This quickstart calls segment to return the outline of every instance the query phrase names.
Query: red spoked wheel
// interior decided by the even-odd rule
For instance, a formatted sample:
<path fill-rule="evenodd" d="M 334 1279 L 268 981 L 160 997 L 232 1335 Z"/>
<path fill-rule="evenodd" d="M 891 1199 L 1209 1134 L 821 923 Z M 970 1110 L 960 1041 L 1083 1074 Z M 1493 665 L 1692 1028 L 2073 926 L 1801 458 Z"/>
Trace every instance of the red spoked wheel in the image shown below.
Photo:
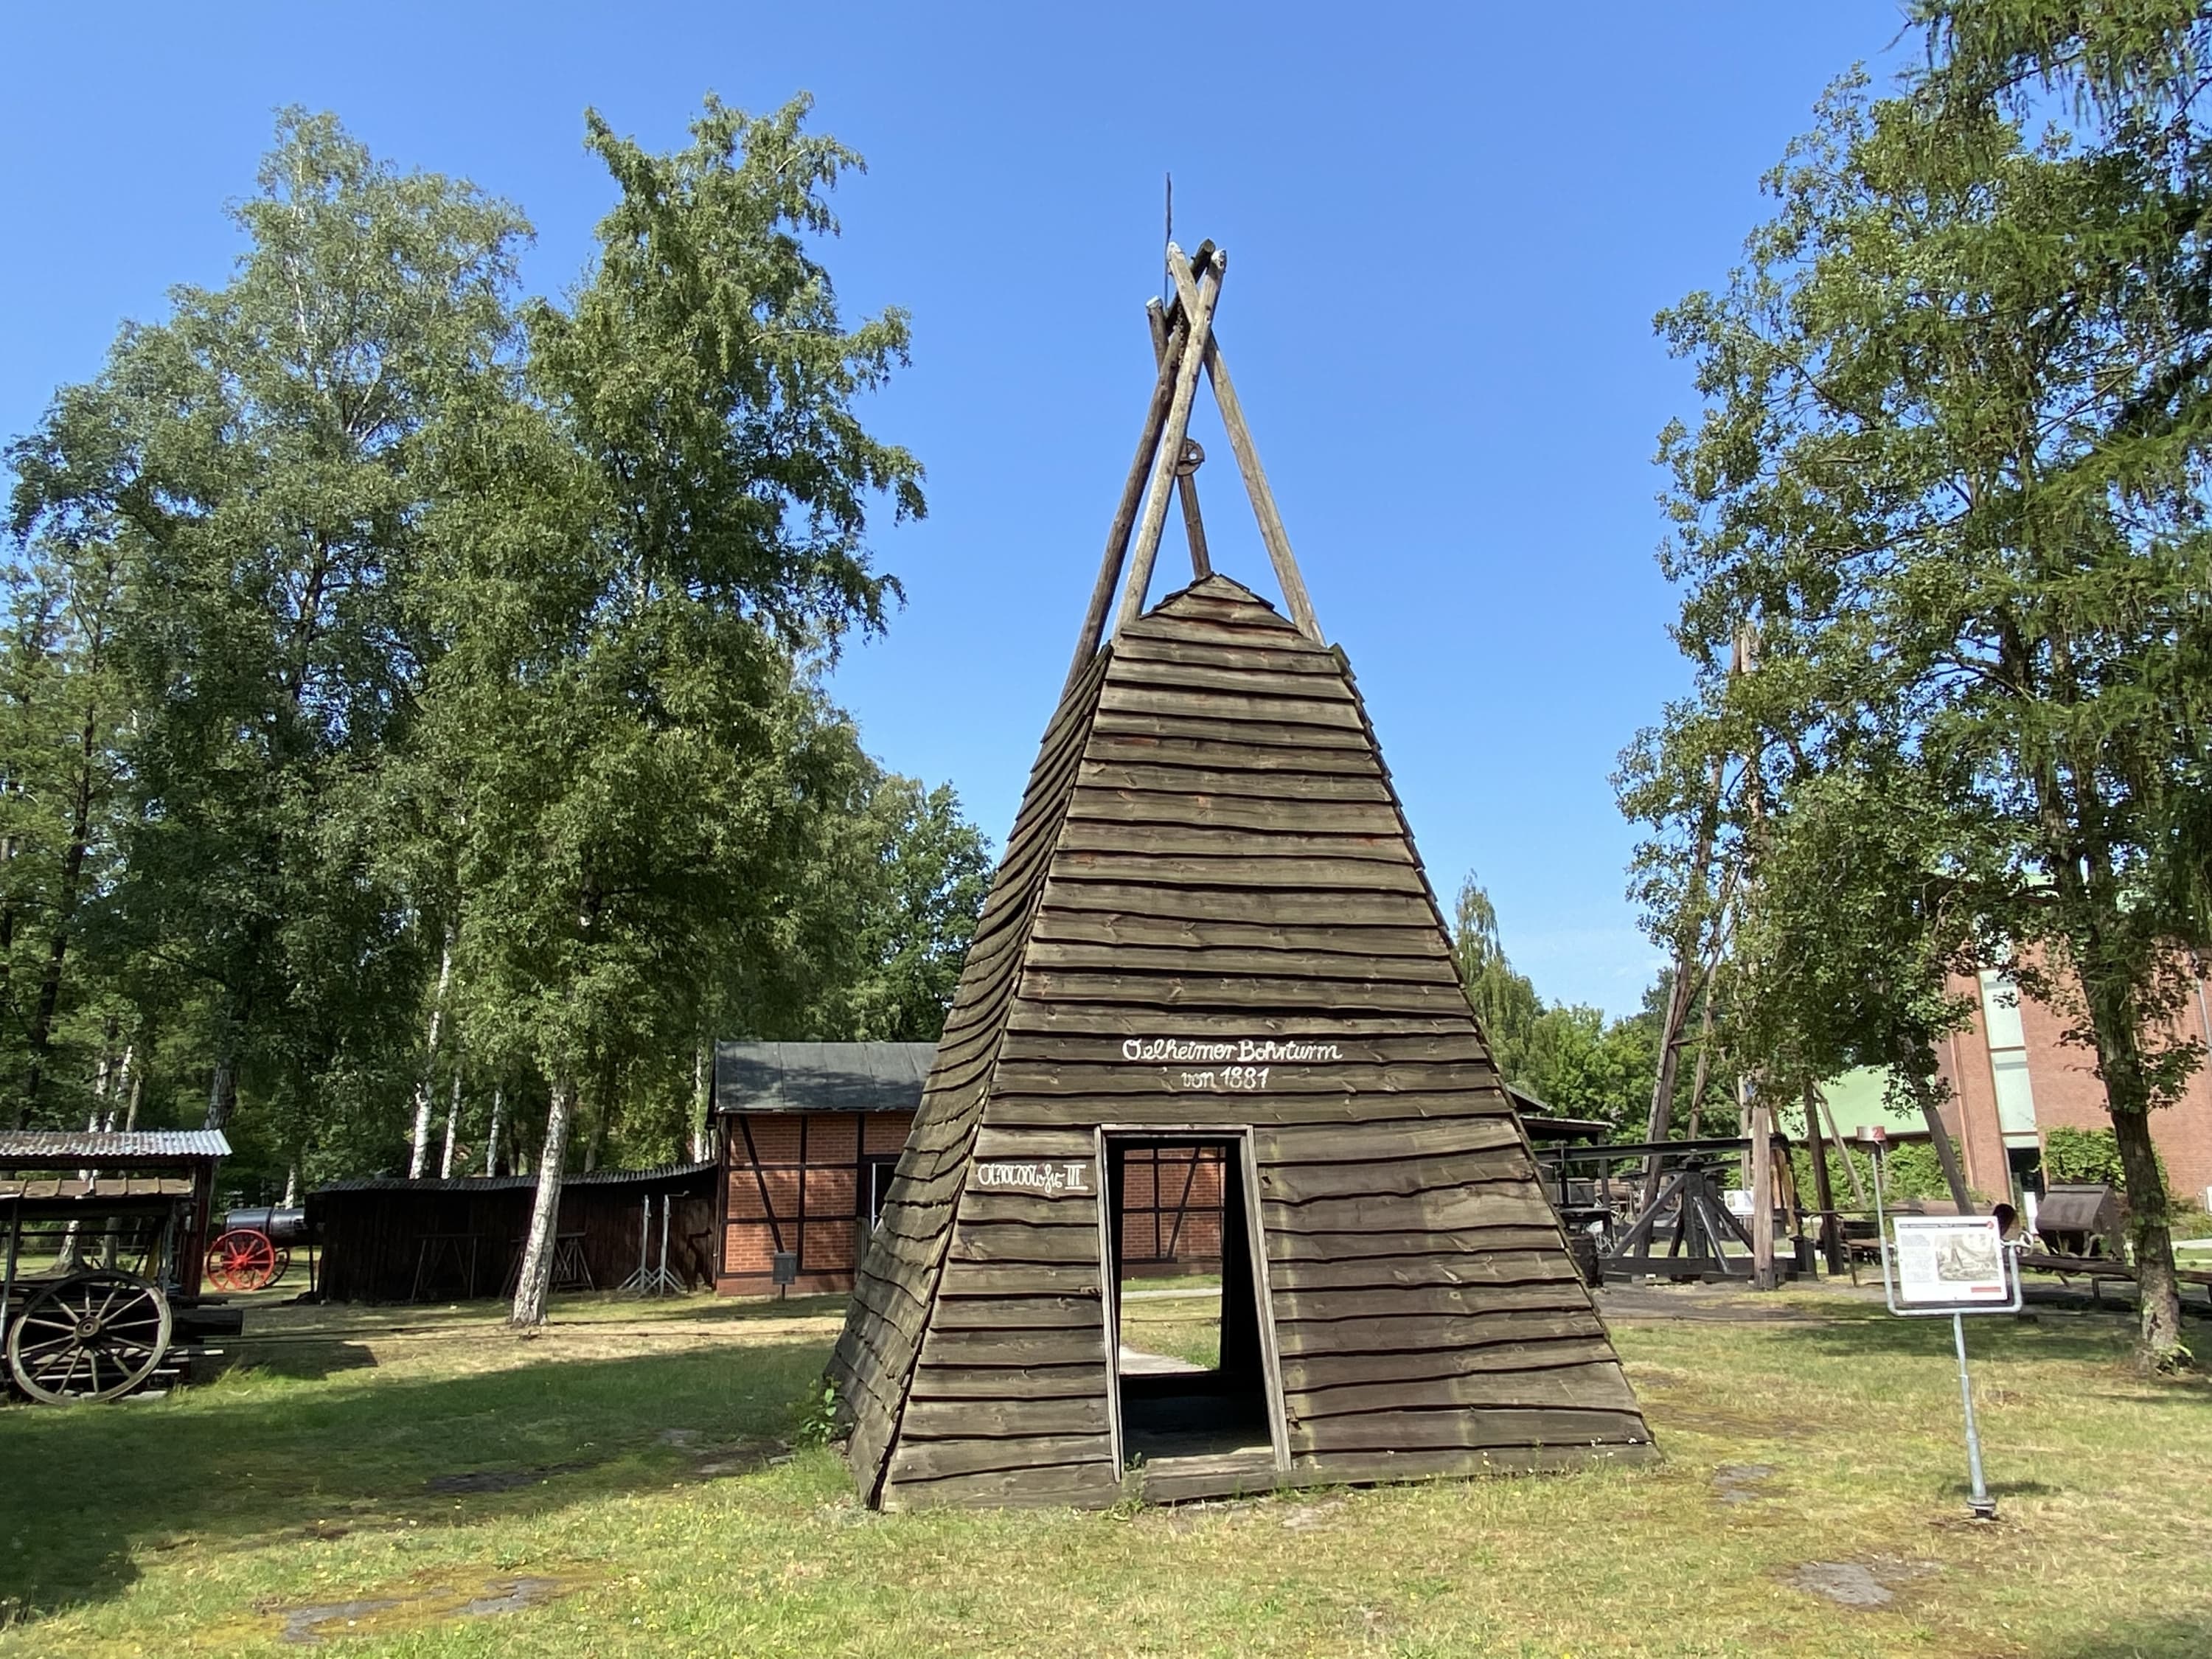
<path fill-rule="evenodd" d="M 220 1290 L 236 1291 L 257 1291 L 278 1280 L 289 1263 L 288 1252 L 281 1255 L 267 1235 L 257 1229 L 233 1229 L 220 1235 L 209 1248 L 205 1270 L 208 1281 Z"/>

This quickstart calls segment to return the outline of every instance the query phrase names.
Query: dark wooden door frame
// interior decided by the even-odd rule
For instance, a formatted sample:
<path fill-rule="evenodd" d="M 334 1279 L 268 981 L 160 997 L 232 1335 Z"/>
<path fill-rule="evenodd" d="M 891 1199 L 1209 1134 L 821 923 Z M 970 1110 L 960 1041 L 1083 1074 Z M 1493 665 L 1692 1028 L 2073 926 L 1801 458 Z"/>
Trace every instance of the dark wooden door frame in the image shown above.
<path fill-rule="evenodd" d="M 1232 1149 L 1243 1190 L 1247 1244 L 1262 1363 L 1265 1402 L 1276 1469 L 1287 1474 L 1291 1466 L 1287 1423 L 1261 1206 L 1253 1126 L 1247 1124 L 1105 1124 L 1094 1131 L 1100 1259 L 1100 1285 L 1108 1382 L 1107 1398 L 1110 1449 L 1116 1470 L 1124 1465 L 1119 1363 L 1120 1334 L 1119 1281 L 1114 1249 L 1114 1214 L 1120 1200 L 1110 1176 L 1109 1141 L 1138 1142 L 1194 1141 L 1222 1144 Z M 1228 1294 L 1224 1237 L 1224 1298 Z M 1224 1175 L 1226 1179 L 1229 1159 L 1224 1157 Z M 1224 1192 L 1224 1225 L 1228 1195 Z"/>

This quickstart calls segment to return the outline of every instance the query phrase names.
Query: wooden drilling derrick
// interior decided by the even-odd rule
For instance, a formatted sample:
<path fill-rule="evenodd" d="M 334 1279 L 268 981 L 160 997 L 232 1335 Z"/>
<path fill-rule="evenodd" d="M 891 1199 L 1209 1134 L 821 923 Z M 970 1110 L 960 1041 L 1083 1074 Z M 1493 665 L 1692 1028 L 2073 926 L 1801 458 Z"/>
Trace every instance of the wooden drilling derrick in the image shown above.
<path fill-rule="evenodd" d="M 1176 299 L 1151 318 L 1159 374 L 1065 691 L 1047 730 L 833 1359 L 859 1487 L 874 1504 L 1112 1504 L 1133 1483 L 1149 1498 L 1569 1466 L 1653 1455 L 1649 1431 L 1583 1284 L 1454 967 L 1447 935 L 1346 658 L 1324 642 L 1211 325 L 1226 257 L 1207 244 L 1189 260 L 1170 244 Z M 1203 1370 L 1130 1351 L 1120 1302 L 1121 1182 L 1148 1148 L 1211 1148 L 1225 1170 L 1218 1362 Z M 1290 615 L 1210 568 L 1198 520 L 1187 423 L 1200 374 L 1211 381 Z M 1147 590 L 1171 496 L 1181 497 L 1195 580 L 1147 610 Z"/>

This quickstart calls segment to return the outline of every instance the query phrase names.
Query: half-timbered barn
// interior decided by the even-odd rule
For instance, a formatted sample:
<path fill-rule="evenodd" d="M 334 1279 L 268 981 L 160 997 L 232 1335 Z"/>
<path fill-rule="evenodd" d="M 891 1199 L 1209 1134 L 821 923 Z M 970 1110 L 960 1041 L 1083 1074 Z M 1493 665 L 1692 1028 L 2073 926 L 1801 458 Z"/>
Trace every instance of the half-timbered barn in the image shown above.
<path fill-rule="evenodd" d="M 722 1168 L 718 1291 L 736 1296 L 850 1291 L 860 1252 L 881 1216 L 898 1157 L 907 1140 L 936 1048 L 933 1043 L 874 1042 L 721 1042 L 715 1047 L 713 1097 Z M 1170 1147 L 1137 1160 L 1122 1197 L 1131 1271 L 1148 1275 L 1218 1271 L 1221 1251 L 1222 1167 L 1218 1151 Z"/>
<path fill-rule="evenodd" d="M 1323 642 L 1209 328 L 1223 257 L 1208 246 L 1191 263 L 1170 247 L 1178 304 L 1152 318 L 1160 379 L 1066 689 L 1045 733 L 834 1357 L 858 1485 L 874 1504 L 1108 1504 L 1133 1485 L 1150 1498 L 1569 1466 L 1651 1455 L 1650 1436 L 1540 1184 L 1528 1144 L 1455 971 L 1446 933 L 1346 657 Z M 1204 1148 L 1223 1168 L 1224 1249 L 1212 1340 L 1196 1357 L 1148 1352 L 1133 1340 L 1122 1194 L 1146 1158 Z M 1291 614 L 1210 570 L 1190 482 L 1188 406 L 1201 363 L 1210 376 Z M 1146 590 L 1170 494 L 1181 494 L 1196 581 L 1146 611 Z M 1113 638 L 1101 638 L 1134 530 L 1134 557 Z"/>

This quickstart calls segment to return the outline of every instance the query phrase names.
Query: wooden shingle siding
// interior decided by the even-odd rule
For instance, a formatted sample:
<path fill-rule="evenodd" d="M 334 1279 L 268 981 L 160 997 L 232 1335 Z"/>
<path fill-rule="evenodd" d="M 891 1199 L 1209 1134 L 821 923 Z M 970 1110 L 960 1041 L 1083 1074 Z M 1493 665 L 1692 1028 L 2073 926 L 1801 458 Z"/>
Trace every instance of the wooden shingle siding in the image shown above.
<path fill-rule="evenodd" d="M 869 1250 L 835 1368 L 855 1423 L 853 1465 L 865 1494 L 882 1504 L 1112 1503 L 1119 1495 L 1097 1168 L 1100 1130 L 1170 1132 L 1127 1179 L 1125 1217 L 1164 1200 L 1172 1136 L 1218 1128 L 1251 1158 L 1288 1463 L 1256 1470 L 1251 1455 L 1183 1461 L 1156 1495 L 1551 1468 L 1650 1454 L 1650 1437 L 1564 1240 L 1455 970 L 1445 929 L 1347 666 L 1237 584 L 1215 576 L 1170 597 L 1105 645 L 1054 716 L 975 939 L 883 1224 Z M 1290 1045 L 1291 1054 L 1224 1083 L 1212 1062 L 1145 1059 L 1164 1038 L 1205 1056 Z M 975 1160 L 1000 1168 L 1073 1164 L 1091 1184 L 1058 1191 L 981 1183 Z"/>

